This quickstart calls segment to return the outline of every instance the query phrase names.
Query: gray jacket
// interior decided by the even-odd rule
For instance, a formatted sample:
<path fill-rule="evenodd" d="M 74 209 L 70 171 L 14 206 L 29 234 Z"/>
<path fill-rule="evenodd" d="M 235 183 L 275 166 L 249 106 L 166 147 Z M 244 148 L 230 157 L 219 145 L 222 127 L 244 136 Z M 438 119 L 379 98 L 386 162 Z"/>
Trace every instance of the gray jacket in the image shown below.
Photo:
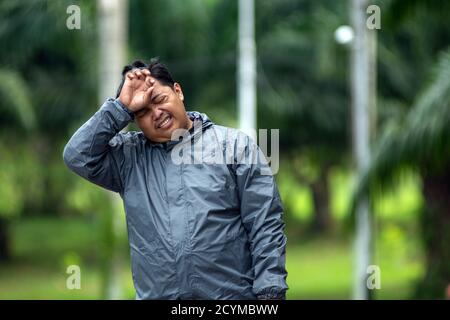
<path fill-rule="evenodd" d="M 238 130 L 215 125 L 206 115 L 195 112 L 188 112 L 189 117 L 194 121 L 194 128 L 180 139 L 163 143 L 153 143 L 140 132 L 120 132 L 134 117 L 118 100 L 108 99 L 103 105 L 72 137 L 64 149 L 64 161 L 71 170 L 92 182 L 109 190 L 120 193 L 125 207 L 133 277 L 137 299 L 253 299 L 259 297 L 285 298 L 286 284 L 285 255 L 286 237 L 284 233 L 283 208 L 273 175 L 262 175 L 261 170 L 269 165 L 265 161 L 245 161 L 260 152 L 253 140 Z M 195 161 L 189 152 L 200 146 L 203 162 Z M 226 161 L 208 161 L 217 156 L 218 150 Z"/>

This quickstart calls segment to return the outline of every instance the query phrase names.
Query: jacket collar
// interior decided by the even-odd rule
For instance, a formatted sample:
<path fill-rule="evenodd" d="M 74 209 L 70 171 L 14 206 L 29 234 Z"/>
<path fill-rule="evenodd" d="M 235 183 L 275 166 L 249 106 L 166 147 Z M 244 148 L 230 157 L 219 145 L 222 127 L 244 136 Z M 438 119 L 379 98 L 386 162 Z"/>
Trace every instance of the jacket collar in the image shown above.
<path fill-rule="evenodd" d="M 214 124 L 205 113 L 201 113 L 196 111 L 187 111 L 188 117 L 193 121 L 193 125 L 189 132 L 189 136 L 183 139 L 175 140 L 170 140 L 166 142 L 160 143 L 154 142 L 144 137 L 147 141 L 152 147 L 157 147 L 162 148 L 166 150 L 171 150 L 174 146 L 182 141 L 184 142 L 189 141 L 195 139 L 207 129 Z"/>

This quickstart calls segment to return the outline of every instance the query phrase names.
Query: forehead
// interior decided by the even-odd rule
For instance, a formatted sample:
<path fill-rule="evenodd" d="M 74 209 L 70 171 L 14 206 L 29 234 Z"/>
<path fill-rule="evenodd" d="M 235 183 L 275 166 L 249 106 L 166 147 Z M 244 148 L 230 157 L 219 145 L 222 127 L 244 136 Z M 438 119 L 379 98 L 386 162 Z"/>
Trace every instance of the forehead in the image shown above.
<path fill-rule="evenodd" d="M 152 93 L 152 98 L 156 97 L 158 95 L 166 93 L 166 94 L 170 94 L 172 91 L 172 89 L 167 85 L 162 84 L 160 81 L 154 78 L 152 79 L 155 79 L 155 82 L 153 86 L 154 87 Z"/>
<path fill-rule="evenodd" d="M 163 84 L 160 80 L 157 79 L 152 77 L 155 81 L 154 85 L 154 91 L 158 90 L 159 91 L 170 91 L 171 89 L 170 85 Z"/>

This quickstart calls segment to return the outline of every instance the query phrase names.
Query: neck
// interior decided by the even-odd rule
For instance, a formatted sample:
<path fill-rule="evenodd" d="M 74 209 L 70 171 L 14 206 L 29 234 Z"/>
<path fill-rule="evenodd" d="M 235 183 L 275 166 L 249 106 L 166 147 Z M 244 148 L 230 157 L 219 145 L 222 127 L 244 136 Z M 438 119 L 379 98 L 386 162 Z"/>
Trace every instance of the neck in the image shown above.
<path fill-rule="evenodd" d="M 188 117 L 190 116 L 187 116 L 187 120 L 188 120 L 187 124 L 187 128 L 184 129 L 189 130 L 193 127 L 193 121 Z"/>

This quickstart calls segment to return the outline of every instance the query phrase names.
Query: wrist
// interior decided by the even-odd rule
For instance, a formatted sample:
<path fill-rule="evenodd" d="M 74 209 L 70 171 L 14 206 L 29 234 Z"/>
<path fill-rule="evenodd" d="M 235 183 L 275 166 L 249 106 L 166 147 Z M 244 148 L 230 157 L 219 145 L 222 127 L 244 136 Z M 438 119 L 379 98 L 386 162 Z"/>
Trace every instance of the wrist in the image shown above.
<path fill-rule="evenodd" d="M 120 97 L 119 97 L 115 99 L 116 104 L 123 110 L 129 114 L 134 121 L 134 112 L 127 107 L 120 99 Z"/>

